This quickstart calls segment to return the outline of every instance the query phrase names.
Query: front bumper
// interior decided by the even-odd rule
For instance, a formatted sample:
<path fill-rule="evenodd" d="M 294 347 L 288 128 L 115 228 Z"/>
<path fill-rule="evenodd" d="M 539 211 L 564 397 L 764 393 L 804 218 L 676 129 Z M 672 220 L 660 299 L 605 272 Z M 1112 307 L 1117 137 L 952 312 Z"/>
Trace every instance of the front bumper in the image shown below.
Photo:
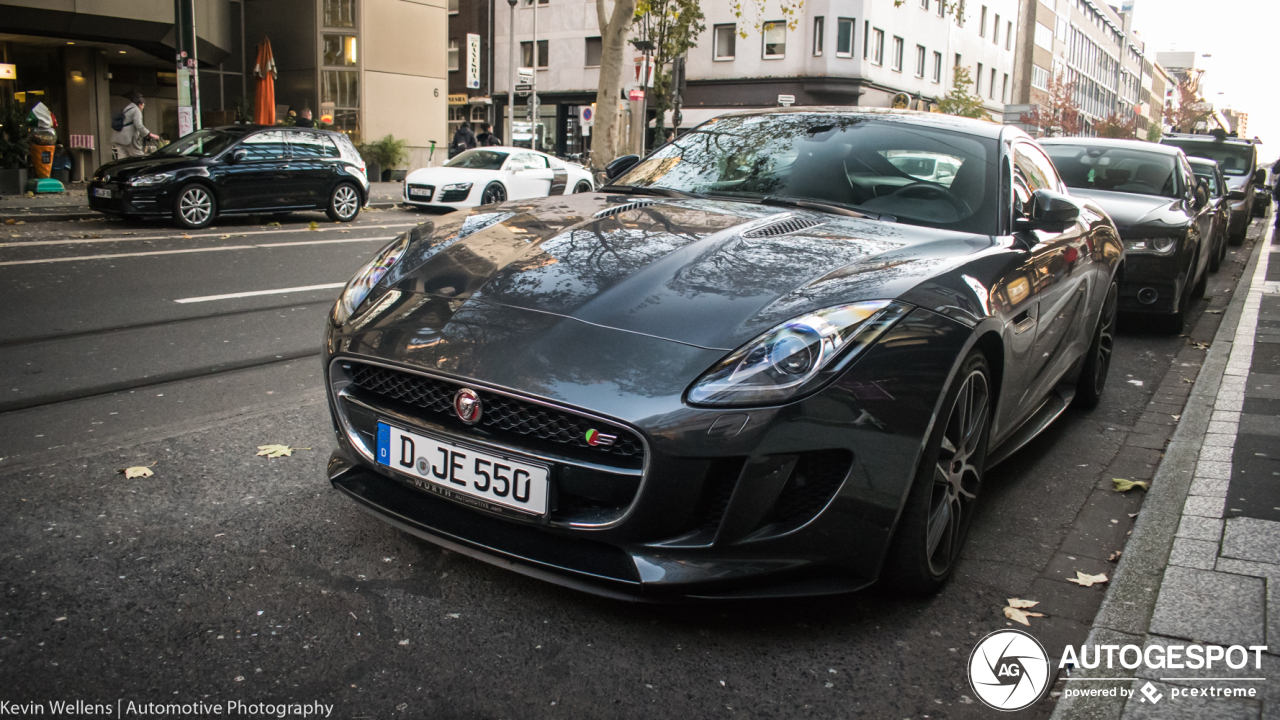
<path fill-rule="evenodd" d="M 406 204 L 418 207 L 448 210 L 454 210 L 477 206 L 478 202 L 471 199 L 474 194 L 477 198 L 482 190 L 475 184 L 465 192 L 453 190 L 447 191 L 440 187 L 433 185 L 405 182 L 402 201 Z"/>
<path fill-rule="evenodd" d="M 1187 262 L 1181 251 L 1167 257 L 1128 252 L 1123 280 L 1119 289 L 1119 310 L 1124 313 L 1139 314 L 1171 315 L 1177 312 L 1187 279 L 1185 271 Z M 1156 293 L 1154 300 L 1149 302 L 1152 293 Z"/>
<path fill-rule="evenodd" d="M 677 396 L 662 399 L 669 411 L 653 413 L 653 399 L 610 404 L 599 389 L 600 407 L 587 412 L 565 404 L 563 397 L 538 397 L 480 380 L 464 380 L 365 356 L 372 334 L 353 338 L 331 329 L 330 348 L 327 383 L 339 448 L 330 463 L 331 484 L 377 517 L 413 534 L 504 567 L 597 594 L 653 601 L 699 598 L 772 597 L 848 592 L 867 586 L 876 579 L 942 389 L 969 335 L 969 329 L 929 312 L 917 310 L 900 322 L 840 380 L 812 397 L 782 407 L 742 410 L 708 410 L 687 407 Z M 509 394 L 531 404 L 607 417 L 641 437 L 645 450 L 641 478 L 633 493 L 619 499 L 603 486 L 624 475 L 621 461 L 599 459 L 595 474 L 577 475 L 584 462 L 574 446 L 559 449 L 481 426 L 464 426 L 450 417 L 352 386 L 349 367 L 368 361 L 486 392 Z M 379 420 L 405 424 L 464 443 L 491 445 L 553 462 L 552 510 L 542 519 L 480 510 L 421 490 L 371 458 L 368 428 Z M 600 340 L 627 346 L 610 356 L 651 360 L 657 339 L 593 327 Z M 447 342 L 434 346 L 448 354 Z"/>
<path fill-rule="evenodd" d="M 143 216 L 166 216 L 171 214 L 173 205 L 173 182 L 159 186 L 135 188 L 119 183 L 95 180 L 89 183 L 87 190 L 89 209 L 96 211 L 114 215 Z M 105 190 L 111 193 L 111 198 L 96 197 L 95 192 Z"/>

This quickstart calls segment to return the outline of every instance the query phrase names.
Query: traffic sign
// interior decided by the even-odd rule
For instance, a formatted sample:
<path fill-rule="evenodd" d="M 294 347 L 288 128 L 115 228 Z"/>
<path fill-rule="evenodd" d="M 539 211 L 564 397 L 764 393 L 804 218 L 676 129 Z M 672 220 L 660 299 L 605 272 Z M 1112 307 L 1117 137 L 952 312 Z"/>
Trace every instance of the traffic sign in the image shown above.
<path fill-rule="evenodd" d="M 779 105 L 786 107 L 793 105 L 795 102 L 795 95 L 781 95 L 781 94 L 777 96 L 777 101 Z"/>
<path fill-rule="evenodd" d="M 520 97 L 527 97 L 532 90 L 532 85 L 529 83 L 520 83 L 515 86 L 516 95 Z"/>
<path fill-rule="evenodd" d="M 518 81 L 522 83 L 531 83 L 534 75 L 534 69 L 531 67 L 520 67 L 518 70 Z"/>
<path fill-rule="evenodd" d="M 642 89 L 633 89 L 629 91 L 628 96 L 629 100 L 634 101 L 639 101 L 644 100 L 645 96 L 645 91 Z"/>

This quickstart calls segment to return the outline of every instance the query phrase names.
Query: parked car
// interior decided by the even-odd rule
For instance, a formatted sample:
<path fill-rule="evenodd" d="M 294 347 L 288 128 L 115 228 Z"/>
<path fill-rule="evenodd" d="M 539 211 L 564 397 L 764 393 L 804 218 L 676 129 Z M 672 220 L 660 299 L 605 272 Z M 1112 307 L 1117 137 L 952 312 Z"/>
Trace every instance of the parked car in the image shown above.
<path fill-rule="evenodd" d="M 416 536 L 525 574 L 605 595 L 634 598 L 783 596 L 851 591 L 881 580 L 906 593 L 929 593 L 954 570 L 988 469 L 1034 438 L 1073 402 L 1091 408 L 1103 393 L 1112 351 L 1123 249 L 1112 221 L 1092 200 L 1069 197 L 1047 155 L 1019 129 L 946 115 L 842 108 L 796 108 L 741 112 L 710 120 L 643 158 L 615 159 L 601 191 L 488 205 L 422 225 L 391 242 L 351 279 L 334 307 L 323 348 L 327 390 L 339 447 L 327 466 L 331 484 L 373 514 Z M 944 155 L 958 168 L 952 185 L 913 180 L 888 158 L 898 152 Z"/>
<path fill-rule="evenodd" d="M 451 209 L 469 208 L 509 200 L 535 198 L 592 191 L 593 187 L 590 171 L 582 166 L 567 162 L 538 151 L 513 147 L 491 146 L 468 150 L 459 154 L 441 166 L 415 170 L 407 176 L 404 186 L 404 202 L 412 206 Z"/>
<path fill-rule="evenodd" d="M 1209 257 L 1209 271 L 1216 272 L 1226 255 L 1228 242 L 1228 231 L 1230 216 L 1230 204 L 1226 197 L 1226 180 L 1215 161 L 1192 156 L 1188 161 L 1197 180 L 1207 193 L 1211 229 L 1208 235 L 1211 239 L 1209 246 L 1213 249 Z"/>
<path fill-rule="evenodd" d="M 1074 137 L 1045 139 L 1040 141 L 1074 195 L 1092 199 L 1111 216 L 1119 230 L 1128 258 L 1120 290 L 1120 305 L 1122 312 L 1159 315 L 1170 332 L 1181 331 L 1190 302 L 1203 294 L 1207 281 L 1208 266 L 1212 251 L 1209 234 L 1212 217 L 1206 194 L 1196 192 L 1197 182 L 1185 155 L 1176 147 L 1133 140 Z"/>
<path fill-rule="evenodd" d="M 354 220 L 367 199 L 369 187 L 363 160 L 345 134 L 320 130 L 287 127 L 240 125 L 198 130 L 146 156 L 115 160 L 100 167 L 88 186 L 89 207 L 94 210 L 126 218 L 171 217 L 178 226 L 190 229 L 206 228 L 219 215 L 273 214 L 323 209 L 333 221 L 348 222 Z"/>
<path fill-rule="evenodd" d="M 1266 184 L 1266 172 L 1257 165 L 1256 145 L 1253 141 L 1241 138 L 1179 133 L 1168 133 L 1161 137 L 1160 143 L 1179 148 L 1189 157 L 1201 157 L 1216 161 L 1228 182 L 1228 199 L 1232 214 L 1229 235 L 1230 242 L 1235 245 L 1241 244 L 1245 238 L 1256 200 L 1256 188 Z"/>

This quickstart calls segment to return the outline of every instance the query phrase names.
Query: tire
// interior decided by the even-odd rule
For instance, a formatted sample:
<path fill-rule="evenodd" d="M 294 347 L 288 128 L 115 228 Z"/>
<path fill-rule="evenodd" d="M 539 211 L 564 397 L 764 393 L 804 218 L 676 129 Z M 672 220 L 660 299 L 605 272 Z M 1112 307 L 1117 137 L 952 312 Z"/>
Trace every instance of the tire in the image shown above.
<path fill-rule="evenodd" d="M 974 505 L 981 490 L 990 424 L 991 409 L 990 370 L 984 355 L 975 349 L 966 357 L 944 395 L 943 410 L 931 433 L 910 491 L 881 574 L 882 581 L 894 591 L 904 595 L 927 596 L 939 590 L 953 572 L 972 519 Z"/>
<path fill-rule="evenodd" d="M 1077 382 L 1076 394 L 1073 402 L 1086 410 L 1090 410 L 1097 407 L 1104 391 L 1113 351 L 1117 319 L 1118 295 L 1118 282 L 1114 279 L 1110 285 L 1098 318 L 1098 322 Z"/>
<path fill-rule="evenodd" d="M 578 182 L 574 189 L 573 193 L 580 193 L 591 192 L 592 188 L 589 182 L 584 180 Z"/>
<path fill-rule="evenodd" d="M 344 182 L 339 184 L 332 190 L 326 206 L 326 214 L 333 222 L 351 222 L 359 216 L 361 202 L 359 192 L 353 184 Z"/>
<path fill-rule="evenodd" d="M 505 187 L 498 182 L 488 184 L 482 192 L 480 205 L 486 205 L 504 202 L 507 198 Z"/>
<path fill-rule="evenodd" d="M 1228 238 L 1231 245 L 1236 246 L 1242 245 L 1246 237 L 1251 218 L 1246 218 L 1245 222 L 1242 223 L 1241 229 L 1237 232 L 1231 228 L 1229 223 L 1228 230 Z"/>
<path fill-rule="evenodd" d="M 187 229 L 199 229 L 204 228 L 211 224 L 217 213 L 217 201 L 212 190 L 208 187 L 199 183 L 191 183 L 179 189 L 174 200 L 173 219 L 178 226 Z"/>

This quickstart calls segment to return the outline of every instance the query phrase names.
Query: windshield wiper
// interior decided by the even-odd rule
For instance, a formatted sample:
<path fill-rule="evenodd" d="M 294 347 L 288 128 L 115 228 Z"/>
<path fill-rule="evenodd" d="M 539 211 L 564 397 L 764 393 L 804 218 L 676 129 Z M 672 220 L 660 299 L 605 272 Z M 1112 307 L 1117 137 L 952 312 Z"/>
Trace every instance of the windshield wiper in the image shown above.
<path fill-rule="evenodd" d="M 683 191 L 667 188 L 647 186 L 607 185 L 599 187 L 598 192 L 615 192 L 641 194 L 680 198 L 699 197 L 699 195 Z"/>
<path fill-rule="evenodd" d="M 898 221 L 895 216 L 863 210 L 857 206 L 833 201 L 828 201 L 775 196 L 766 196 L 759 200 L 760 204 L 774 206 L 810 209 L 847 216 L 891 222 Z"/>

